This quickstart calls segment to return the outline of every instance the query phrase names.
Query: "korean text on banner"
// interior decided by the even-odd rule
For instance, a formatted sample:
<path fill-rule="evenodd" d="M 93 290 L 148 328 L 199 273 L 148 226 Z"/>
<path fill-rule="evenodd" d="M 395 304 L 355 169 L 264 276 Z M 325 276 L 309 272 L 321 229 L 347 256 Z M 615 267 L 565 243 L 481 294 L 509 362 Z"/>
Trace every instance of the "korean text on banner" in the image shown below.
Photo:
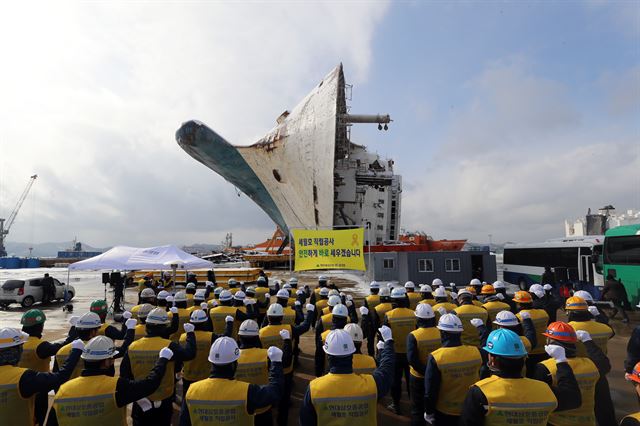
<path fill-rule="evenodd" d="M 364 233 L 363 227 L 345 230 L 293 230 L 293 235 L 295 247 L 295 270 L 336 269 L 365 270 L 363 243 Z"/>

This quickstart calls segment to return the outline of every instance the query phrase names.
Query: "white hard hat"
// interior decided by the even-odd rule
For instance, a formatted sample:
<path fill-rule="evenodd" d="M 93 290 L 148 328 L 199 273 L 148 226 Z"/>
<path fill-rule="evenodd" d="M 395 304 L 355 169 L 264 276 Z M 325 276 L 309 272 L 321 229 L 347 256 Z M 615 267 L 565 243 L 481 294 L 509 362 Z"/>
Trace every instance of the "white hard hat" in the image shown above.
<path fill-rule="evenodd" d="M 505 286 L 504 282 L 497 280 L 499 281 L 495 281 L 493 284 L 494 289 L 500 289 L 505 288 Z"/>
<path fill-rule="evenodd" d="M 101 335 L 92 338 L 85 346 L 80 357 L 85 360 L 94 361 L 108 359 L 112 358 L 116 353 L 116 349 L 113 340 L 108 337 Z"/>
<path fill-rule="evenodd" d="M 256 290 L 256 286 L 250 286 L 246 288 L 246 293 L 253 293 L 255 295 Z"/>
<path fill-rule="evenodd" d="M 473 297 L 473 295 L 470 291 L 465 289 L 458 290 L 456 298 L 458 299 L 464 296 L 467 297 Z"/>
<path fill-rule="evenodd" d="M 29 336 L 28 334 L 17 329 L 11 328 L 2 328 L 0 331 L 0 348 L 6 348 L 16 346 L 23 344 L 27 341 Z"/>
<path fill-rule="evenodd" d="M 187 300 L 186 293 L 183 291 L 178 291 L 174 296 L 174 302 L 186 302 Z"/>
<path fill-rule="evenodd" d="M 208 317 L 207 313 L 203 310 L 199 309 L 193 311 L 190 316 L 190 322 L 194 324 L 199 323 L 203 323 L 207 321 Z"/>
<path fill-rule="evenodd" d="M 234 295 L 234 299 L 237 300 L 243 300 L 246 298 L 246 294 L 242 291 L 238 290 Z"/>
<path fill-rule="evenodd" d="M 355 346 L 353 340 L 348 332 L 342 329 L 335 329 L 330 332 L 326 338 L 323 349 L 326 354 L 334 356 L 347 356 L 355 352 Z"/>
<path fill-rule="evenodd" d="M 374 281 L 372 281 L 369 286 L 371 290 L 372 289 L 378 289 L 380 288 L 380 284 L 378 282 Z"/>
<path fill-rule="evenodd" d="M 329 297 L 328 301 L 328 305 L 332 307 L 333 307 L 341 303 L 342 300 L 341 300 L 340 296 L 336 295 L 333 295 Z"/>
<path fill-rule="evenodd" d="M 363 331 L 359 325 L 354 323 L 350 323 L 345 325 L 344 330 L 348 332 L 354 342 L 362 342 L 363 340 Z"/>
<path fill-rule="evenodd" d="M 475 278 L 471 280 L 470 283 L 471 286 L 481 286 L 482 284 L 482 283 L 479 279 Z"/>
<path fill-rule="evenodd" d="M 164 325 L 169 324 L 170 320 L 167 312 L 162 308 L 155 308 L 147 315 L 146 324 L 155 324 Z"/>
<path fill-rule="evenodd" d="M 530 294 L 531 293 L 535 293 L 538 291 L 543 291 L 543 289 L 542 285 L 538 284 L 532 284 L 529 289 Z"/>
<path fill-rule="evenodd" d="M 267 311 L 267 316 L 283 316 L 284 312 L 283 308 L 280 304 L 276 303 L 270 305 Z"/>
<path fill-rule="evenodd" d="M 429 304 L 425 303 L 419 303 L 416 308 L 415 312 L 415 316 L 419 318 L 426 319 L 433 318 L 436 316 L 435 315 L 432 308 Z"/>
<path fill-rule="evenodd" d="M 205 289 L 197 289 L 194 295 L 194 300 L 205 300 L 205 293 L 206 293 Z"/>
<path fill-rule="evenodd" d="M 588 292 L 583 290 L 579 290 L 574 293 L 573 296 L 579 297 L 583 299 L 588 302 L 594 302 L 592 295 Z"/>
<path fill-rule="evenodd" d="M 499 312 L 498 312 L 494 321 L 493 320 L 493 324 L 501 326 L 514 326 L 519 324 L 519 321 L 515 314 L 510 311 L 504 310 Z"/>
<path fill-rule="evenodd" d="M 432 291 L 432 290 L 431 286 L 425 284 L 420 286 L 420 292 L 423 293 L 431 293 Z"/>
<path fill-rule="evenodd" d="M 240 326 L 238 331 L 238 335 L 243 336 L 259 336 L 259 327 L 256 321 L 248 319 L 242 322 Z"/>
<path fill-rule="evenodd" d="M 237 282 L 238 281 L 233 278 L 229 278 L 227 283 L 229 284 L 227 285 L 236 285 Z"/>
<path fill-rule="evenodd" d="M 321 296 L 328 296 L 329 294 L 329 289 L 326 287 L 324 287 L 319 290 L 320 297 Z"/>
<path fill-rule="evenodd" d="M 395 287 L 391 292 L 391 298 L 405 298 L 406 296 L 406 290 L 402 287 Z"/>
<path fill-rule="evenodd" d="M 291 277 L 289 280 L 290 283 L 298 283 L 298 278 L 296 277 Z"/>
<path fill-rule="evenodd" d="M 155 298 L 156 296 L 156 295 L 153 289 L 149 288 L 146 288 L 141 291 L 140 296 L 142 298 Z"/>
<path fill-rule="evenodd" d="M 546 291 L 551 290 L 554 288 L 549 284 L 544 284 L 543 289 Z"/>
<path fill-rule="evenodd" d="M 258 282 L 264 282 L 266 281 L 266 277 L 264 276 L 259 276 L 257 279 Z"/>
<path fill-rule="evenodd" d="M 327 281 L 328 279 L 325 275 L 321 275 L 318 277 L 318 281 Z"/>
<path fill-rule="evenodd" d="M 161 290 L 157 295 L 157 299 L 162 300 L 166 300 L 166 299 L 170 294 L 170 293 L 164 290 Z"/>
<path fill-rule="evenodd" d="M 139 318 L 146 318 L 151 311 L 155 308 L 153 305 L 146 303 L 141 305 L 138 309 L 135 315 Z"/>
<path fill-rule="evenodd" d="M 196 284 L 191 282 L 186 285 L 186 289 L 194 289 L 196 288 Z"/>
<path fill-rule="evenodd" d="M 290 296 L 289 292 L 285 289 L 281 289 L 277 292 L 276 296 L 277 298 L 288 299 Z"/>
<path fill-rule="evenodd" d="M 98 328 L 102 325 L 100 318 L 95 312 L 89 312 L 84 314 L 78 319 L 75 327 L 78 329 L 91 329 Z"/>
<path fill-rule="evenodd" d="M 205 286 L 210 287 L 208 286 L 212 286 L 215 284 L 211 281 L 205 281 Z"/>
<path fill-rule="evenodd" d="M 434 278 L 436 279 L 432 280 L 432 284 L 431 285 L 435 287 L 438 286 L 443 286 L 443 282 L 438 278 Z"/>
<path fill-rule="evenodd" d="M 435 289 L 434 296 L 440 298 L 446 298 L 447 296 L 447 294 L 445 288 L 441 286 Z"/>
<path fill-rule="evenodd" d="M 382 297 L 389 297 L 390 295 L 390 291 L 388 287 L 382 287 L 379 292 L 379 296 Z"/>
<path fill-rule="evenodd" d="M 284 289 L 290 289 L 292 288 L 291 284 L 287 283 L 286 283 L 281 287 Z"/>
<path fill-rule="evenodd" d="M 233 296 L 231 292 L 227 290 L 223 290 L 220 292 L 219 299 L 221 301 L 229 301 L 231 300 Z"/>
<path fill-rule="evenodd" d="M 219 365 L 229 364 L 238 360 L 240 356 L 240 351 L 236 342 L 232 338 L 225 336 L 217 338 L 211 346 L 208 358 L 209 362 Z"/>
<path fill-rule="evenodd" d="M 213 292 L 215 294 L 213 295 L 217 295 L 219 296 L 224 289 L 223 287 L 216 287 Z"/>
<path fill-rule="evenodd" d="M 348 315 L 348 310 L 346 306 L 342 304 L 337 304 L 332 308 L 331 313 L 335 316 L 345 317 L 345 319 Z"/>
<path fill-rule="evenodd" d="M 408 281 L 404 284 L 404 288 L 407 289 L 415 289 L 415 285 L 412 281 Z"/>
<path fill-rule="evenodd" d="M 329 296 L 336 295 L 340 295 L 339 291 L 335 289 L 331 289 L 328 294 Z"/>
<path fill-rule="evenodd" d="M 536 297 L 540 298 L 544 297 L 545 293 L 544 290 L 536 290 L 532 292 L 534 293 Z"/>
<path fill-rule="evenodd" d="M 457 315 L 451 314 L 446 314 L 441 316 L 438 322 L 437 327 L 439 330 L 454 333 L 462 333 L 463 329 L 462 323 L 460 319 Z"/>

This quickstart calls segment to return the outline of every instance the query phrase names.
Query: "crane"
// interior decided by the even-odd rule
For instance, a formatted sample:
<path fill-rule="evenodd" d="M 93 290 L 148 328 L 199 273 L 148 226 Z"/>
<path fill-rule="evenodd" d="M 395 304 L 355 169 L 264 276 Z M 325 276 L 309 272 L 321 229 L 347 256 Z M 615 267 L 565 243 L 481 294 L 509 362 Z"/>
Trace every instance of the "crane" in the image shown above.
<path fill-rule="evenodd" d="M 8 256 L 6 250 L 4 243 L 5 238 L 8 234 L 11 227 L 14 222 L 17 215 L 29 192 L 33 184 L 38 176 L 35 174 L 30 177 L 30 178 L 16 205 L 9 216 L 8 219 L 0 218 L 0 257 Z M 7 224 L 5 229 L 5 219 Z"/>

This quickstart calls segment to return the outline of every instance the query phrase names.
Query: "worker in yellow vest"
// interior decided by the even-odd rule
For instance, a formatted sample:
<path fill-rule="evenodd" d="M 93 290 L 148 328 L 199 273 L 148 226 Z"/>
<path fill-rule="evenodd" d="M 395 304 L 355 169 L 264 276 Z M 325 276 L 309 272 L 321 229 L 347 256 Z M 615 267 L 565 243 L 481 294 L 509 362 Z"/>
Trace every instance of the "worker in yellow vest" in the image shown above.
<path fill-rule="evenodd" d="M 471 292 L 475 295 L 480 295 L 482 290 L 483 284 L 479 279 L 475 278 L 470 281 L 468 288 L 469 287 L 471 287 L 475 290 Z"/>
<path fill-rule="evenodd" d="M 148 272 L 139 280 L 138 281 L 138 293 L 139 293 L 146 288 L 151 288 L 152 290 L 155 286 L 154 280 L 154 276 L 153 272 Z"/>
<path fill-rule="evenodd" d="M 315 306 L 316 311 L 319 315 L 322 311 L 322 310 L 328 306 L 329 292 L 330 290 L 326 287 L 322 287 L 317 293 L 313 293 L 311 298 L 314 299 L 314 295 L 318 294 L 313 303 Z"/>
<path fill-rule="evenodd" d="M 380 302 L 374 309 L 369 311 L 369 316 L 370 314 L 373 327 L 371 332 L 373 341 L 375 338 L 375 331 L 383 325 L 385 315 L 389 311 L 394 308 L 391 302 L 391 290 L 387 287 L 382 287 L 379 292 Z"/>
<path fill-rule="evenodd" d="M 327 320 L 321 320 L 326 315 L 330 315 L 334 307 L 339 304 L 343 304 L 341 297 L 338 295 L 330 295 L 328 301 L 327 306 L 320 311 L 321 318 L 317 321 L 322 321 L 325 329 L 326 330 L 330 324 L 331 320 L 329 316 Z"/>
<path fill-rule="evenodd" d="M 196 310 L 208 309 L 208 305 L 206 302 L 206 289 L 197 289 L 193 296 L 193 306 L 189 307 L 189 315 Z"/>
<path fill-rule="evenodd" d="M 516 304 L 510 296 L 506 292 L 506 284 L 502 281 L 498 280 L 493 283 L 493 286 L 496 291 L 496 296 L 503 302 L 507 303 L 510 307 L 511 312 L 517 313 L 517 308 Z"/>
<path fill-rule="evenodd" d="M 271 365 L 269 375 L 268 384 L 264 385 L 253 384 L 238 380 L 235 376 L 240 353 L 237 343 L 231 337 L 221 337 L 214 342 L 209 352 L 208 360 L 212 365 L 211 372 L 208 378 L 192 384 L 182 404 L 180 420 L 180 425 L 213 425 L 224 424 L 244 426 L 254 425 L 255 415 L 260 410 L 276 404 L 281 399 L 283 386 L 282 364 L 283 352 L 276 347 L 270 347 L 267 351 Z"/>
<path fill-rule="evenodd" d="M 479 347 L 480 345 L 480 341 L 477 330 L 471 323 L 471 319 L 480 319 L 484 323 L 486 323 L 488 318 L 488 313 L 483 307 L 475 306 L 472 302 L 472 295 L 467 289 L 461 289 L 457 295 L 459 306 L 454 309 L 455 314 L 459 317 L 463 325 L 462 341 L 463 345 L 467 345 Z"/>
<path fill-rule="evenodd" d="M 484 299 L 482 307 L 487 311 L 488 315 L 488 321 L 491 322 L 495 321 L 497 314 L 502 311 L 511 311 L 510 305 L 506 303 L 501 301 L 500 300 L 495 293 L 495 289 L 493 294 L 487 294 Z M 493 286 L 487 286 L 492 288 L 493 290 Z"/>
<path fill-rule="evenodd" d="M 369 283 L 370 294 L 364 298 L 364 302 L 363 306 L 367 309 L 368 313 L 372 311 L 381 303 L 381 299 L 379 294 L 380 288 L 380 284 L 375 281 L 371 281 L 370 285 Z M 362 326 L 363 332 L 365 337 L 367 337 L 367 351 L 370 356 L 375 356 L 375 338 L 369 338 L 369 336 L 375 336 L 375 329 L 372 329 L 373 325 L 372 321 L 369 321 L 365 324 L 363 321 Z"/>
<path fill-rule="evenodd" d="M 120 376 L 132 380 L 138 380 L 148 375 L 153 368 L 157 360 L 157 351 L 165 347 L 171 349 L 173 356 L 168 366 L 159 388 L 145 399 L 135 403 L 132 408 L 133 425 L 170 425 L 173 411 L 173 403 L 175 391 L 175 364 L 192 360 L 196 355 L 196 342 L 193 325 L 187 322 L 182 326 L 187 334 L 185 347 L 169 340 L 167 334 L 167 330 L 171 322 L 167 312 L 160 308 L 155 308 L 148 315 L 146 321 L 146 336 L 132 343 L 120 366 Z"/>
<path fill-rule="evenodd" d="M 157 298 L 156 294 L 153 289 L 149 288 L 145 288 L 140 292 L 138 300 L 138 304 L 132 307 L 130 311 L 135 319 L 138 312 L 137 311 L 141 305 L 146 303 L 153 305 L 157 305 Z"/>
<path fill-rule="evenodd" d="M 171 295 L 167 290 L 162 290 L 157 293 L 156 300 L 156 306 L 159 307 L 163 308 L 167 308 L 168 304 L 167 303 L 167 297 L 171 296 Z"/>
<path fill-rule="evenodd" d="M 527 374 L 531 374 L 535 369 L 536 364 L 548 358 L 544 348 L 545 339 L 544 334 L 547 328 L 549 317 L 545 310 L 533 308 L 533 303 L 531 295 L 525 291 L 517 291 L 514 296 L 513 300 L 516 304 L 518 319 L 522 322 L 524 312 L 528 313 L 535 327 L 537 335 L 537 342 L 533 347 L 526 360 L 527 366 Z"/>
<path fill-rule="evenodd" d="M 289 283 L 286 283 L 282 286 L 281 291 L 282 289 L 286 290 L 289 295 L 287 306 L 293 308 L 294 305 L 297 300 L 297 298 L 294 292 L 295 291 Z"/>
<path fill-rule="evenodd" d="M 170 335 L 170 340 L 177 343 L 179 339 L 182 332 L 183 325 L 189 321 L 190 312 L 188 308 L 188 300 L 185 291 L 181 290 L 174 294 L 172 302 L 170 296 L 167 301 L 171 301 L 172 305 L 170 309 L 172 316 L 178 316 L 178 326 L 176 330 Z"/>
<path fill-rule="evenodd" d="M 596 306 L 592 295 L 588 292 L 584 290 L 579 290 L 574 293 L 573 296 L 579 297 L 585 300 L 588 305 L 588 310 L 596 321 L 603 324 L 609 324 L 609 319 L 607 315 Z M 545 298 L 549 297 L 548 293 L 545 290 Z"/>
<path fill-rule="evenodd" d="M 432 425 L 457 425 L 462 411 L 463 401 L 470 386 L 479 380 L 479 372 L 482 361 L 481 355 L 477 347 L 462 344 L 461 338 L 463 327 L 461 320 L 454 314 L 444 314 L 439 318 L 437 327 L 440 331 L 442 346 L 431 353 L 428 358 L 425 373 L 425 419 Z"/>
<path fill-rule="evenodd" d="M 244 305 L 244 298 L 242 302 L 244 306 L 250 307 L 250 309 L 246 310 L 239 309 L 239 306 L 234 306 L 235 301 L 233 295 L 228 290 L 224 290 L 220 293 L 219 300 L 219 305 L 209 310 L 209 314 L 213 327 L 213 332 L 219 335 L 222 335 L 226 326 L 225 319 L 228 315 L 234 318 L 234 338 L 237 334 L 237 329 L 235 325 L 235 321 L 240 324 L 243 320 L 255 318 L 253 306 L 248 299 L 246 305 Z"/>
<path fill-rule="evenodd" d="M 240 287 L 240 282 L 232 278 L 228 280 L 228 291 L 232 293 L 232 295 L 235 295 L 236 292 L 242 289 Z"/>
<path fill-rule="evenodd" d="M 325 372 L 325 360 L 326 356 L 323 349 L 326 338 L 330 331 L 336 329 L 343 329 L 349 320 L 348 315 L 348 311 L 345 305 L 340 303 L 333 307 L 333 311 L 329 314 L 325 315 L 320 319 L 318 321 L 315 328 L 315 341 L 316 345 L 315 356 L 315 369 L 316 377 L 322 376 Z"/>
<path fill-rule="evenodd" d="M 45 314 L 40 309 L 32 309 L 23 314 L 21 319 L 22 331 L 29 335 L 27 342 L 24 343 L 23 350 L 18 367 L 32 370 L 40 372 L 49 372 L 51 359 L 58 351 L 61 347 L 72 342 L 73 337 L 70 333 L 64 342 L 51 343 L 42 339 L 42 335 L 46 318 Z M 35 416 L 37 424 L 44 424 L 48 407 L 48 396 L 46 391 L 35 395 Z"/>
<path fill-rule="evenodd" d="M 633 385 L 635 391 L 640 399 L 640 362 L 637 362 L 630 373 L 626 374 L 626 379 L 630 381 Z M 630 414 L 623 418 L 619 426 L 640 426 L 640 411 Z"/>
<path fill-rule="evenodd" d="M 165 271 L 162 276 L 162 277 L 157 283 L 156 288 L 159 290 L 168 290 L 168 291 L 172 290 L 174 285 L 174 281 L 172 277 L 172 273 Z"/>
<path fill-rule="evenodd" d="M 355 323 L 349 323 L 344 326 L 344 330 L 348 332 L 354 343 L 355 351 L 353 355 L 352 366 L 354 374 L 372 374 L 376 367 L 376 362 L 373 356 L 366 355 L 362 354 L 362 344 L 364 337 L 363 331 L 359 325 Z"/>
<path fill-rule="evenodd" d="M 137 311 L 137 323 L 135 327 L 134 336 L 133 341 L 137 340 L 145 336 L 146 332 L 146 319 L 148 314 L 156 307 L 150 304 L 144 304 L 139 306 L 139 308 Z"/>
<path fill-rule="evenodd" d="M 119 330 L 113 325 L 106 323 L 106 318 L 108 311 L 108 306 L 105 300 L 101 299 L 97 299 L 92 302 L 90 306 L 90 312 L 96 313 L 99 316 L 101 323 L 100 327 L 98 331 L 98 335 L 104 335 L 111 338 L 113 340 L 120 340 L 124 339 L 126 332 L 126 328 L 123 323 Z M 125 311 L 122 315 L 123 319 L 126 320 L 132 317 L 132 313 Z"/>
<path fill-rule="evenodd" d="M 410 378 L 411 416 L 412 425 L 424 425 L 424 421 L 423 417 L 424 411 L 424 374 L 429 354 L 441 346 L 441 338 L 440 333 L 436 326 L 435 314 L 431 306 L 428 304 L 419 303 L 415 311 L 415 315 L 417 319 L 416 329 L 411 332 L 407 337 L 407 358 L 410 368 Z"/>
<path fill-rule="evenodd" d="M 81 376 L 64 383 L 56 393 L 48 420 L 48 425 L 72 426 L 79 425 L 127 425 L 127 405 L 144 398 L 156 391 L 166 371 L 166 367 L 173 354 L 167 346 L 159 351 L 159 357 L 150 373 L 146 377 L 139 380 L 131 380 L 121 377 L 114 377 L 111 373 L 114 367 L 115 357 L 118 353 L 113 341 L 108 337 L 99 335 L 93 338 L 86 344 L 81 357 L 84 361 L 84 367 Z"/>
<path fill-rule="evenodd" d="M 409 300 L 409 308 L 415 311 L 416 305 L 423 299 L 420 293 L 415 292 L 415 284 L 411 281 L 407 281 L 404 286 L 406 293 L 407 297 Z"/>
<path fill-rule="evenodd" d="M 480 425 L 501 425 L 520 424 L 544 426 L 555 415 L 578 406 L 580 401 L 578 385 L 560 346 L 550 347 L 549 352 L 556 358 L 548 360 L 560 371 L 557 382 L 547 383 L 523 377 L 522 373 L 527 353 L 519 336 L 508 329 L 499 329 L 491 332 L 484 349 L 488 354 L 488 363 L 493 375 L 477 382 L 466 393 L 459 425 L 463 426 Z"/>
<path fill-rule="evenodd" d="M 260 275 L 257 280 L 257 286 L 255 290 L 255 294 L 257 311 L 257 320 L 258 324 L 262 324 L 268 308 L 270 303 L 270 290 L 268 286 L 268 282 L 266 276 Z"/>
<path fill-rule="evenodd" d="M 416 327 L 416 319 L 414 311 L 409 308 L 409 301 L 405 289 L 401 287 L 396 287 L 391 292 L 391 298 L 394 309 L 385 313 L 384 324 L 390 327 L 395 337 L 395 350 L 394 379 L 391 391 L 392 403 L 387 407 L 392 411 L 399 415 L 401 414 L 400 403 L 402 384 L 402 378 L 404 375 L 407 389 L 409 393 L 409 364 L 407 358 L 407 337 Z"/>
<path fill-rule="evenodd" d="M 23 350 L 23 346 L 28 340 L 28 334 L 13 328 L 0 328 L 0 424 L 8 426 L 31 426 L 35 424 L 35 409 L 34 405 L 35 395 L 39 393 L 46 394 L 68 380 L 77 363 L 84 348 L 84 343 L 78 338 L 71 343 L 72 350 L 59 371 L 53 373 L 49 372 L 41 372 L 18 366 Z"/>
<path fill-rule="evenodd" d="M 338 329 L 331 331 L 327 337 L 323 349 L 327 355 L 330 369 L 328 374 L 315 379 L 310 382 L 304 397 L 299 417 L 299 424 L 307 426 L 326 425 L 377 426 L 377 400 L 385 396 L 391 385 L 393 374 L 394 352 L 394 342 L 392 332 L 389 327 L 384 326 L 380 328 L 381 340 L 385 342 L 381 353 L 379 367 L 371 374 L 357 374 L 353 372 L 352 360 L 355 346 L 348 332 L 344 330 Z"/>
<path fill-rule="evenodd" d="M 548 423 L 555 426 L 574 425 L 596 426 L 595 407 L 595 387 L 600 376 L 608 373 L 611 368 L 608 358 L 591 339 L 589 333 L 580 330 L 579 336 L 569 324 L 562 322 L 554 322 L 549 325 L 545 334 L 547 345 L 559 345 L 564 353 L 566 362 L 577 379 L 581 397 L 581 403 L 573 409 L 552 414 Z M 559 368 L 551 358 L 538 364 L 536 369 L 534 378 L 549 384 L 556 384 L 560 373 Z M 590 354 L 594 358 L 580 357 L 576 356 L 576 344 L 579 340 L 588 345 Z"/>
<path fill-rule="evenodd" d="M 421 299 L 419 303 L 426 304 L 428 304 L 433 307 L 436 303 L 435 299 L 433 296 L 433 291 L 431 286 L 426 284 L 424 284 L 420 286 L 420 291 Z"/>
<path fill-rule="evenodd" d="M 456 304 L 449 302 L 449 297 L 446 290 L 443 286 L 439 286 L 441 287 L 436 288 L 434 292 L 435 301 L 436 303 L 432 306 L 433 310 L 436 315 L 436 319 L 439 319 L 442 314 L 440 309 L 444 309 L 445 313 L 451 313 L 457 308 Z"/>
<path fill-rule="evenodd" d="M 267 349 L 261 347 L 258 324 L 253 320 L 246 320 L 240 326 L 238 334 L 238 338 L 240 351 L 240 357 L 237 362 L 237 367 L 235 373 L 235 379 L 256 385 L 268 385 L 269 360 Z M 282 359 L 283 369 L 289 367 L 292 362 L 292 351 L 290 335 L 288 330 L 282 329 L 279 333 L 283 341 L 283 357 Z M 256 410 L 254 424 L 258 426 L 273 424 L 272 417 L 271 406 Z"/>
<path fill-rule="evenodd" d="M 316 304 L 317 300 L 318 299 L 323 288 L 327 288 L 326 296 L 328 297 L 328 279 L 325 275 L 320 275 L 318 278 L 318 285 L 313 291 L 310 295 L 310 299 L 309 303 L 314 304 Z M 317 305 L 316 308 L 317 310 Z"/>
<path fill-rule="evenodd" d="M 197 290 L 196 286 L 197 285 L 191 282 L 186 285 L 186 286 L 184 291 L 187 302 L 187 308 L 194 306 L 194 296 Z"/>
<path fill-rule="evenodd" d="M 301 304 L 299 302 L 296 306 L 295 302 L 291 305 L 289 304 L 290 300 L 289 293 L 286 289 L 280 289 L 276 295 L 276 302 L 274 303 L 280 304 L 283 308 L 283 324 L 293 325 L 303 322 L 304 316 L 300 308 Z M 266 321 L 262 324 L 266 326 Z M 295 307 L 297 309 L 293 309 L 291 306 Z"/>

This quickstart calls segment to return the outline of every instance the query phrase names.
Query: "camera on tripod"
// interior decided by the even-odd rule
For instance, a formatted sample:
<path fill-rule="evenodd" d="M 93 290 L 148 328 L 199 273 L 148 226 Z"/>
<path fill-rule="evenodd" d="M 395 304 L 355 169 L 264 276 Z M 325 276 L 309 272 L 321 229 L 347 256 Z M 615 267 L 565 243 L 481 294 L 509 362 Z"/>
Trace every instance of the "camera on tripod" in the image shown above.
<path fill-rule="evenodd" d="M 109 307 L 109 311 L 113 313 L 113 314 L 123 312 L 124 310 L 124 278 L 120 271 L 113 271 L 110 273 L 106 272 L 102 274 L 102 282 L 104 285 L 104 299 L 107 300 L 107 284 L 109 284 L 113 287 L 114 291 L 114 296 L 112 302 Z"/>

